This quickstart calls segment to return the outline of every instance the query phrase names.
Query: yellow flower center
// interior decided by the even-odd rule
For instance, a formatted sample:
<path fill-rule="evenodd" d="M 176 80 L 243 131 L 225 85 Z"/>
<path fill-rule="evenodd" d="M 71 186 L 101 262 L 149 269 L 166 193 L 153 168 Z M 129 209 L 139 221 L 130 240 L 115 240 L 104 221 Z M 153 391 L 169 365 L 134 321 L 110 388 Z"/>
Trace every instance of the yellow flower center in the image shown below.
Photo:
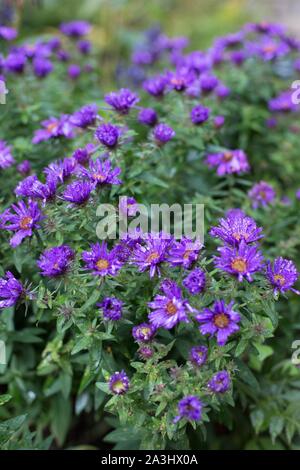
<path fill-rule="evenodd" d="M 227 315 L 223 313 L 219 313 L 221 314 L 217 314 L 214 318 L 214 324 L 219 328 L 225 328 L 227 327 L 229 323 L 229 319 Z"/>
<path fill-rule="evenodd" d="M 46 128 L 47 132 L 51 133 L 52 132 L 56 129 L 57 129 L 58 125 L 57 123 L 50 123 Z"/>
<path fill-rule="evenodd" d="M 172 301 L 168 301 L 167 305 L 166 306 L 167 313 L 170 315 L 172 315 L 176 314 L 177 310 L 177 308 L 173 303 Z"/>
<path fill-rule="evenodd" d="M 25 230 L 31 227 L 30 226 L 30 225 L 33 219 L 29 216 L 26 216 L 21 219 L 20 224 L 19 224 L 21 229 Z"/>
<path fill-rule="evenodd" d="M 109 265 L 108 261 L 105 259 L 99 259 L 96 264 L 97 267 L 100 271 L 103 270 L 107 269 Z"/>
<path fill-rule="evenodd" d="M 93 175 L 94 179 L 96 179 L 97 181 L 101 181 L 100 182 L 105 180 L 105 176 L 102 174 L 98 173 L 94 173 Z"/>
<path fill-rule="evenodd" d="M 152 253 L 148 256 L 146 260 L 148 263 L 158 259 L 159 257 L 159 256 L 158 252 L 154 252 Z"/>
<path fill-rule="evenodd" d="M 234 259 L 231 264 L 231 268 L 236 271 L 240 273 L 241 273 L 245 272 L 247 268 L 247 264 L 245 260 L 243 258 L 239 257 L 235 259 Z"/>
<path fill-rule="evenodd" d="M 150 332 L 150 328 L 148 327 L 142 327 L 140 330 L 141 333 L 145 336 L 147 336 Z"/>
<path fill-rule="evenodd" d="M 233 153 L 229 151 L 227 151 L 223 153 L 223 160 L 226 162 L 230 161 L 233 157 Z"/>
<path fill-rule="evenodd" d="M 282 286 L 284 285 L 286 280 L 285 280 L 284 276 L 283 276 L 279 274 L 275 275 L 274 274 L 274 279 L 277 283 L 278 281 L 281 287 Z"/>
<path fill-rule="evenodd" d="M 113 385 L 112 387 L 114 392 L 118 393 L 122 392 L 124 389 L 124 385 L 122 381 L 121 380 L 117 380 Z"/>

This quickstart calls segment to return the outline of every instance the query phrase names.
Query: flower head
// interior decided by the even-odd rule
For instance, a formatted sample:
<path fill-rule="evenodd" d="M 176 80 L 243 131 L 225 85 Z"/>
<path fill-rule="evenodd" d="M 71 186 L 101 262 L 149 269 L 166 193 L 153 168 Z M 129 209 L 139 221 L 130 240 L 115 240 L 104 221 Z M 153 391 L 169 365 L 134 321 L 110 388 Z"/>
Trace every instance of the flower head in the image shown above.
<path fill-rule="evenodd" d="M 189 354 L 189 358 L 192 363 L 196 366 L 199 367 L 203 365 L 207 361 L 208 349 L 206 346 L 194 346 L 196 347 L 192 347 Z"/>
<path fill-rule="evenodd" d="M 112 320 L 114 321 L 118 320 L 122 317 L 122 313 L 123 301 L 115 297 L 106 297 L 99 303 L 97 303 L 97 306 L 102 309 L 104 319 L 108 320 Z"/>
<path fill-rule="evenodd" d="M 138 115 L 138 121 L 142 124 L 144 124 L 150 126 L 154 126 L 157 122 L 157 114 L 155 110 L 151 108 L 142 108 Z"/>
<path fill-rule="evenodd" d="M 109 382 L 109 387 L 112 393 L 119 395 L 126 393 L 129 388 L 129 380 L 127 375 L 123 369 L 121 372 L 116 372 L 110 377 Z"/>
<path fill-rule="evenodd" d="M 22 175 L 26 175 L 30 173 L 31 169 L 31 165 L 29 161 L 28 160 L 24 160 L 19 164 L 17 166 L 17 171 Z"/>
<path fill-rule="evenodd" d="M 53 65 L 51 61 L 44 57 L 40 56 L 37 56 L 33 61 L 33 66 L 34 74 L 39 78 L 44 78 L 51 73 L 53 69 Z"/>
<path fill-rule="evenodd" d="M 199 268 L 195 268 L 184 278 L 183 282 L 183 286 L 188 290 L 190 294 L 195 295 L 200 293 L 204 290 L 206 283 L 206 279 L 205 274 L 203 270 Z"/>
<path fill-rule="evenodd" d="M 262 228 L 258 227 L 253 219 L 241 211 L 230 211 L 226 218 L 221 218 L 219 221 L 219 225 L 211 228 L 210 233 L 211 236 L 218 238 L 231 245 L 235 246 L 239 244 L 243 239 L 245 243 L 252 243 L 258 240 L 263 237 L 262 233 Z"/>
<path fill-rule="evenodd" d="M 144 89 L 151 95 L 155 97 L 161 97 L 164 95 L 167 85 L 167 81 L 165 77 L 163 76 L 158 76 L 147 79 L 143 84 Z"/>
<path fill-rule="evenodd" d="M 62 246 L 53 247 L 45 250 L 40 257 L 37 264 L 41 271 L 40 271 L 42 276 L 51 277 L 56 277 L 66 273 L 69 268 L 71 263 L 74 258 L 75 254 L 73 250 L 67 245 L 60 245 Z"/>
<path fill-rule="evenodd" d="M 5 141 L 0 140 L 0 169 L 5 169 L 11 167 L 15 162 L 15 161 L 11 153 L 11 147 L 7 145 Z"/>
<path fill-rule="evenodd" d="M 252 274 L 259 271 L 262 267 L 263 257 L 256 245 L 252 246 L 246 244 L 244 240 L 242 240 L 238 247 L 233 247 L 229 246 L 219 247 L 218 249 L 220 256 L 214 258 L 215 266 L 222 270 L 236 276 L 240 282 L 245 278 L 250 282 L 252 281 Z"/>
<path fill-rule="evenodd" d="M 237 324 L 240 320 L 240 315 L 232 309 L 233 301 L 226 305 L 223 299 L 216 301 L 211 309 L 206 308 L 196 316 L 197 321 L 202 324 L 199 329 L 201 333 L 205 335 L 209 334 L 212 336 L 216 335 L 218 345 L 222 346 L 226 343 L 229 336 L 239 330 L 239 326 Z"/>
<path fill-rule="evenodd" d="M 41 122 L 43 128 L 35 131 L 34 136 L 31 143 L 36 144 L 48 140 L 52 138 L 57 138 L 63 136 L 67 138 L 73 138 L 74 136 L 73 127 L 70 122 L 68 115 L 63 115 L 59 118 L 52 117 L 45 121 Z"/>
<path fill-rule="evenodd" d="M 109 123 L 105 123 L 101 125 L 96 129 L 95 133 L 95 137 L 104 145 L 109 148 L 114 148 L 118 143 L 119 138 L 120 134 L 120 129 L 116 126 Z"/>
<path fill-rule="evenodd" d="M 42 219 L 42 214 L 37 203 L 29 200 L 27 206 L 22 200 L 16 204 L 14 204 L 2 214 L 0 216 L 0 225 L 2 229 L 7 230 L 14 232 L 14 234 L 10 241 L 10 245 L 15 248 L 17 246 L 22 242 L 24 238 L 32 236 L 33 230 L 35 228 L 39 228 L 38 222 Z"/>
<path fill-rule="evenodd" d="M 223 152 L 212 154 L 207 155 L 206 162 L 209 167 L 217 167 L 217 173 L 220 177 L 226 174 L 231 174 L 236 173 L 238 174 L 249 171 L 249 165 L 247 157 L 245 153 L 241 150 L 228 150 Z"/>
<path fill-rule="evenodd" d="M 279 292 L 283 293 L 288 290 L 291 290 L 296 293 L 300 295 L 300 292 L 292 288 L 292 287 L 297 280 L 299 275 L 296 267 L 292 261 L 281 257 L 275 259 L 273 264 L 269 261 L 267 264 L 266 275 L 270 283 L 273 285 L 275 294 Z"/>
<path fill-rule="evenodd" d="M 197 396 L 187 396 L 178 402 L 178 416 L 175 417 L 174 422 L 175 423 L 179 421 L 180 419 L 185 418 L 188 420 L 193 421 L 197 421 L 201 420 L 202 414 L 203 403 L 201 401 Z"/>
<path fill-rule="evenodd" d="M 120 167 L 113 168 L 109 159 L 102 160 L 98 159 L 94 161 L 90 160 L 89 167 L 87 168 L 82 168 L 81 171 L 82 175 L 86 177 L 97 185 L 118 185 L 122 183 L 122 182 L 118 177 L 121 171 Z"/>
<path fill-rule="evenodd" d="M 63 199 L 75 205 L 82 205 L 86 203 L 89 199 L 91 192 L 94 190 L 95 186 L 92 182 L 84 180 L 84 181 L 78 180 L 69 184 L 65 189 L 62 195 Z"/>
<path fill-rule="evenodd" d="M 210 381 L 208 383 L 208 388 L 212 391 L 216 393 L 225 393 L 230 387 L 230 385 L 231 381 L 229 373 L 227 371 L 223 370 L 214 374 Z"/>
<path fill-rule="evenodd" d="M 150 277 L 153 277 L 156 273 L 160 276 L 160 271 L 159 267 L 166 259 L 167 250 L 170 244 L 170 239 L 165 239 L 159 236 L 149 234 L 143 244 L 137 244 L 134 249 L 131 261 L 132 264 L 138 266 L 140 272 L 143 272 L 149 269 L 150 271 Z"/>
<path fill-rule="evenodd" d="M 190 117 L 193 124 L 198 125 L 208 120 L 210 113 L 210 109 L 201 105 L 196 105 L 192 110 L 190 114 Z"/>
<path fill-rule="evenodd" d="M 130 110 L 139 100 L 138 96 L 130 90 L 125 88 L 121 88 L 118 92 L 112 92 L 105 96 L 106 103 L 113 107 L 115 110 L 121 114 L 127 114 Z"/>
<path fill-rule="evenodd" d="M 161 124 L 156 125 L 153 131 L 153 135 L 155 139 L 159 145 L 162 145 L 166 143 L 173 138 L 176 134 L 174 130 L 169 126 L 163 123 L 159 123 Z"/>
<path fill-rule="evenodd" d="M 154 328 L 152 324 L 146 323 L 142 323 L 142 324 L 135 326 L 132 331 L 133 336 L 136 341 L 145 343 L 151 341 L 156 333 L 156 329 Z"/>
<path fill-rule="evenodd" d="M 177 266 L 182 266 L 185 268 L 189 268 L 197 259 L 202 246 L 199 240 L 192 241 L 191 239 L 184 237 L 178 242 L 174 242 L 171 246 L 168 253 L 168 260 L 172 265 Z"/>
<path fill-rule="evenodd" d="M 257 208 L 260 206 L 264 207 L 273 202 L 276 196 L 276 193 L 272 186 L 267 183 L 264 181 L 260 181 L 259 183 L 255 184 L 249 192 L 249 196 L 252 201 L 252 204 L 253 208 Z"/>
<path fill-rule="evenodd" d="M 71 80 L 75 80 L 80 76 L 81 72 L 81 67 L 77 64 L 70 64 L 68 67 L 67 71 L 68 75 Z"/>
<path fill-rule="evenodd" d="M 61 24 L 60 27 L 61 32 L 66 35 L 72 37 L 76 38 L 81 37 L 86 35 L 90 32 L 91 28 L 91 24 L 86 21 L 82 20 L 73 20 L 75 21 L 66 22 Z"/>
<path fill-rule="evenodd" d="M 81 128 L 85 128 L 89 126 L 94 124 L 96 120 L 98 108 L 96 104 L 90 104 L 84 106 L 70 116 L 70 120 L 71 124 L 77 127 Z"/>
<path fill-rule="evenodd" d="M 102 276 L 106 276 L 108 275 L 115 276 L 118 272 L 122 266 L 122 261 L 121 263 L 119 259 L 115 250 L 113 249 L 110 251 L 108 250 L 106 241 L 101 243 L 102 244 L 97 243 L 91 245 L 90 251 L 84 251 L 82 254 L 82 258 L 85 263 L 87 269 L 92 270 L 93 275 Z"/>
<path fill-rule="evenodd" d="M 16 304 L 19 299 L 24 295 L 26 291 L 21 282 L 16 279 L 10 271 L 7 271 L 4 277 L 0 278 L 0 309 L 10 307 Z"/>
<path fill-rule="evenodd" d="M 57 182 L 63 183 L 72 175 L 74 174 L 77 167 L 77 162 L 75 158 L 71 157 L 70 158 L 66 158 L 60 161 L 56 161 L 49 164 L 44 170 L 44 172 L 47 176 L 47 180 L 51 179 Z"/>

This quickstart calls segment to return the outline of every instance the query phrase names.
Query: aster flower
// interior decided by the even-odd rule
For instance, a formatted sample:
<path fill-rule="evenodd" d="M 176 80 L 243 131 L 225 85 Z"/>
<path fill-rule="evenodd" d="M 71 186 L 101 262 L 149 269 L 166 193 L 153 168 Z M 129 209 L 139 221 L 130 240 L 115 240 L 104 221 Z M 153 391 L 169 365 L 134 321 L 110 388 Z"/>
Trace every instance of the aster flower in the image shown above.
<path fill-rule="evenodd" d="M 82 107 L 77 111 L 70 116 L 70 123 L 75 126 L 81 128 L 85 128 L 89 126 L 94 124 L 96 120 L 98 108 L 96 104 L 90 104 Z"/>
<path fill-rule="evenodd" d="M 246 154 L 241 150 L 228 150 L 226 151 L 207 155 L 206 162 L 209 167 L 217 167 L 217 173 L 220 177 L 226 174 L 231 174 L 236 173 L 238 174 L 249 171 L 250 168 Z"/>
<path fill-rule="evenodd" d="M 75 158 L 71 157 L 72 158 L 66 158 L 60 161 L 56 161 L 50 164 L 43 170 L 46 175 L 48 180 L 50 179 L 61 183 L 65 182 L 75 171 L 77 167 L 77 162 Z"/>
<path fill-rule="evenodd" d="M 152 348 L 144 345 L 139 348 L 138 353 L 139 357 L 143 360 L 145 360 L 149 359 L 153 356 L 154 352 Z"/>
<path fill-rule="evenodd" d="M 126 393 L 129 388 L 129 380 L 124 370 L 120 371 L 122 372 L 116 372 L 110 377 L 109 382 L 109 387 L 112 393 L 119 395 Z"/>
<path fill-rule="evenodd" d="M 31 165 L 29 161 L 30 160 L 24 160 L 19 164 L 17 166 L 17 171 L 22 175 L 26 175 L 30 173 L 31 169 Z"/>
<path fill-rule="evenodd" d="M 152 324 L 147 323 L 143 323 L 139 325 L 138 325 L 133 328 L 132 332 L 134 339 L 138 342 L 144 342 L 142 343 L 148 342 L 152 340 L 156 332 L 156 330 L 153 326 Z"/>
<path fill-rule="evenodd" d="M 10 241 L 10 245 L 15 248 L 17 246 L 22 242 L 24 238 L 32 236 L 33 229 L 39 228 L 38 222 L 42 219 L 42 214 L 37 203 L 30 200 L 29 199 L 27 207 L 23 201 L 21 201 L 16 204 L 14 204 L 2 214 L 0 216 L 0 227 L 5 230 L 15 232 L 13 236 Z"/>
<path fill-rule="evenodd" d="M 143 84 L 143 88 L 151 95 L 155 97 L 162 97 L 164 94 L 166 90 L 167 85 L 167 81 L 165 77 L 163 76 L 158 76 L 147 79 Z"/>
<path fill-rule="evenodd" d="M 155 296 L 154 300 L 148 303 L 148 306 L 153 310 L 149 315 L 149 322 L 156 328 L 162 327 L 166 329 L 170 329 L 180 322 L 184 322 L 188 323 L 189 321 L 187 314 L 189 312 L 197 312 L 189 304 L 187 300 L 183 299 L 181 290 L 175 282 L 169 281 L 168 285 L 162 285 L 162 288 L 164 295 L 159 294 Z"/>
<path fill-rule="evenodd" d="M 202 245 L 199 240 L 192 241 L 192 240 L 186 237 L 182 237 L 182 239 L 178 242 L 174 242 L 171 246 L 169 251 L 167 260 L 174 266 L 182 266 L 185 268 L 189 268 L 192 264 L 192 263 L 196 261 L 199 255 Z"/>
<path fill-rule="evenodd" d="M 257 208 L 260 206 L 264 207 L 273 202 L 276 196 L 275 189 L 274 191 L 273 187 L 264 181 L 260 181 L 259 183 L 255 184 L 249 192 L 248 194 L 251 200 L 252 200 L 252 204 L 253 208 Z"/>
<path fill-rule="evenodd" d="M 272 99 L 268 102 L 268 107 L 271 112 L 284 112 L 282 113 L 297 111 L 298 109 L 298 105 L 293 102 L 292 95 L 292 91 L 288 90 L 283 92 L 276 97 Z"/>
<path fill-rule="evenodd" d="M 300 295 L 300 292 L 296 290 L 292 287 L 297 280 L 299 275 L 298 271 L 296 267 L 292 261 L 281 257 L 275 259 L 273 264 L 268 260 L 267 265 L 266 274 L 267 278 L 274 288 L 274 293 L 277 294 L 280 292 L 283 293 L 288 290 L 290 290 L 299 295 Z"/>
<path fill-rule="evenodd" d="M 52 117 L 46 120 L 41 123 L 43 128 L 35 131 L 34 136 L 31 143 L 36 144 L 48 140 L 52 138 L 57 138 L 63 136 L 67 138 L 73 138 L 74 136 L 73 128 L 69 120 L 69 115 L 63 115 L 59 118 Z"/>
<path fill-rule="evenodd" d="M 142 124 L 144 124 L 150 126 L 154 126 L 157 122 L 157 114 L 155 110 L 151 108 L 145 108 L 141 109 L 138 115 L 138 121 Z"/>
<path fill-rule="evenodd" d="M 228 87 L 223 84 L 219 84 L 215 89 L 215 93 L 217 97 L 221 100 L 226 99 L 224 98 L 228 97 L 231 92 L 231 91 Z"/>
<path fill-rule="evenodd" d="M 59 276 L 66 273 L 70 267 L 71 263 L 75 256 L 75 252 L 67 245 L 62 245 L 47 249 L 42 253 L 37 263 L 37 264 L 41 271 L 40 270 L 41 275 L 50 278 Z"/>
<path fill-rule="evenodd" d="M 174 90 L 179 92 L 184 91 L 187 87 L 191 85 L 195 79 L 195 75 L 191 70 L 184 68 L 178 70 L 174 72 L 169 72 L 166 74 L 166 78 L 168 86 L 169 87 Z"/>
<path fill-rule="evenodd" d="M 0 278 L 0 309 L 7 308 L 12 306 L 16 304 L 20 298 L 26 294 L 25 288 L 23 286 L 21 282 L 16 279 L 10 271 L 7 271 L 4 277 Z"/>
<path fill-rule="evenodd" d="M 201 105 L 196 105 L 192 110 L 190 114 L 190 117 L 193 124 L 198 125 L 208 120 L 210 112 L 209 108 L 205 107 Z"/>
<path fill-rule="evenodd" d="M 15 162 L 15 161 L 11 153 L 11 146 L 8 146 L 5 141 L 0 140 L 0 169 L 5 169 L 11 167 Z"/>
<path fill-rule="evenodd" d="M 60 29 L 62 33 L 68 36 L 76 38 L 81 37 L 86 35 L 90 32 L 91 28 L 91 24 L 86 21 L 82 20 L 76 20 L 69 22 L 65 22 L 60 25 Z"/>
<path fill-rule="evenodd" d="M 255 222 L 252 218 L 247 216 L 241 211 L 230 211 L 227 216 L 227 218 L 221 218 L 219 221 L 219 226 L 211 228 L 209 232 L 211 236 L 218 238 L 229 244 L 234 246 L 239 244 L 243 239 L 245 243 L 252 243 L 258 240 L 263 237 L 262 233 L 262 228 L 257 226 Z"/>
<path fill-rule="evenodd" d="M 118 272 L 122 266 L 122 264 L 116 255 L 116 251 L 113 249 L 110 251 L 108 250 L 106 241 L 101 243 L 102 244 L 97 243 L 90 246 L 90 251 L 84 251 L 82 254 L 82 258 L 85 263 L 87 269 L 92 270 L 92 275 L 102 276 L 106 276 L 108 275 L 115 276 Z"/>
<path fill-rule="evenodd" d="M 208 383 L 208 387 L 212 392 L 219 393 L 225 393 L 230 387 L 230 385 L 231 381 L 230 376 L 227 371 L 223 370 L 214 374 L 210 381 Z"/>
<path fill-rule="evenodd" d="M 121 171 L 120 167 L 112 168 L 111 161 L 108 159 L 102 160 L 98 159 L 94 161 L 91 160 L 88 168 L 82 168 L 81 171 L 82 175 L 86 177 L 97 185 L 118 185 L 122 183 L 122 182 L 118 177 Z"/>
<path fill-rule="evenodd" d="M 153 135 L 156 141 L 159 145 L 162 145 L 166 143 L 173 138 L 176 134 L 174 130 L 169 126 L 163 123 L 159 123 L 161 124 L 156 125 L 153 131 Z"/>
<path fill-rule="evenodd" d="M 207 360 L 208 352 L 208 348 L 205 346 L 196 346 L 191 348 L 189 355 L 189 359 L 192 363 L 194 365 L 198 367 L 199 367 L 205 364 Z"/>
<path fill-rule="evenodd" d="M 119 138 L 120 134 L 120 129 L 116 126 L 109 123 L 105 123 L 107 124 L 102 124 L 96 129 L 95 133 L 95 137 L 104 145 L 109 148 L 114 148 L 118 143 Z"/>
<path fill-rule="evenodd" d="M 213 123 L 214 121 L 214 127 L 217 129 L 221 128 L 224 124 L 225 120 L 224 116 L 221 115 L 215 116 Z"/>
<path fill-rule="evenodd" d="M 53 69 L 53 65 L 51 61 L 43 57 L 36 57 L 33 61 L 33 66 L 34 74 L 39 78 L 44 78 L 51 73 Z"/>
<path fill-rule="evenodd" d="M 208 93 L 214 90 L 217 86 L 219 82 L 219 80 L 213 75 L 206 73 L 205 73 L 201 75 L 199 80 L 200 84 L 200 87 L 203 93 Z"/>
<path fill-rule="evenodd" d="M 16 52 L 12 53 L 11 53 L 6 57 L 5 62 L 5 67 L 8 72 L 19 74 L 23 73 L 26 63 L 26 56 L 23 54 Z"/>
<path fill-rule="evenodd" d="M 123 196 L 120 198 L 119 207 L 119 213 L 129 217 L 134 217 L 136 214 L 138 210 L 138 204 L 136 200 L 132 197 Z"/>
<path fill-rule="evenodd" d="M 122 309 L 124 302 L 119 299 L 115 297 L 105 297 L 101 302 L 96 304 L 103 312 L 103 316 L 105 320 L 112 320 L 114 321 L 119 320 L 122 316 Z"/>
<path fill-rule="evenodd" d="M 82 165 L 86 164 L 90 159 L 91 156 L 94 151 L 94 147 L 95 148 L 93 144 L 88 144 L 83 148 L 79 148 L 74 151 L 72 156 L 77 162 L 78 163 Z"/>
<path fill-rule="evenodd" d="M 287 54 L 290 50 L 289 46 L 285 42 L 276 40 L 269 36 L 265 36 L 260 43 L 253 43 L 248 45 L 250 51 L 254 52 L 259 56 L 265 61 L 271 61 Z"/>
<path fill-rule="evenodd" d="M 214 260 L 216 267 L 232 275 L 236 275 L 240 283 L 245 277 L 250 283 L 252 280 L 252 274 L 261 270 L 263 260 L 263 256 L 255 245 L 253 246 L 247 245 L 243 239 L 237 248 L 229 246 L 219 247 L 218 251 L 220 255 L 219 257 L 214 256 Z"/>
<path fill-rule="evenodd" d="M 180 400 L 178 404 L 178 415 L 174 418 L 173 422 L 176 423 L 181 419 L 184 418 L 190 421 L 200 421 L 202 417 L 202 412 L 203 404 L 197 396 L 193 396 L 189 395 Z"/>
<path fill-rule="evenodd" d="M 149 234 L 143 244 L 139 244 L 135 246 L 131 260 L 131 263 L 137 266 L 140 272 L 143 272 L 149 269 L 151 278 L 156 274 L 160 275 L 160 270 L 159 268 L 160 264 L 166 260 L 167 249 L 169 248 L 170 244 L 170 239 L 164 239 L 160 236 L 154 235 Z"/>
<path fill-rule="evenodd" d="M 81 67 L 77 64 L 70 64 L 68 67 L 67 71 L 68 75 L 71 80 L 75 80 L 80 76 L 81 72 Z"/>
<path fill-rule="evenodd" d="M 203 270 L 199 268 L 195 268 L 195 269 L 191 271 L 188 275 L 183 281 L 183 286 L 188 290 L 191 295 L 195 295 L 201 293 L 204 289 L 206 284 L 206 280 L 204 271 Z"/>
<path fill-rule="evenodd" d="M 16 29 L 8 26 L 2 25 L 0 27 L 0 38 L 1 38 L 7 41 L 11 41 L 15 39 L 17 37 L 17 33 Z"/>
<path fill-rule="evenodd" d="M 128 114 L 131 108 L 135 106 L 135 105 L 139 100 L 138 96 L 130 90 L 125 88 L 121 88 L 118 92 L 112 92 L 105 96 L 104 98 L 107 104 L 108 104 L 121 114 Z"/>
<path fill-rule="evenodd" d="M 62 195 L 63 199 L 70 202 L 75 205 L 82 205 L 86 203 L 89 199 L 91 193 L 95 188 L 95 184 L 90 181 L 85 181 L 78 180 L 69 184 L 65 189 Z"/>
<path fill-rule="evenodd" d="M 23 197 L 29 197 L 35 199 L 40 199 L 45 202 L 50 200 L 54 198 L 56 192 L 57 184 L 57 180 L 53 176 L 49 175 L 48 176 L 45 184 L 39 181 L 35 174 L 27 177 L 18 184 L 15 190 L 15 195 Z"/>
<path fill-rule="evenodd" d="M 88 55 L 91 51 L 92 45 L 90 41 L 89 40 L 81 39 L 83 40 L 79 40 L 76 45 L 77 49 L 80 53 L 84 55 Z"/>
<path fill-rule="evenodd" d="M 239 326 L 237 324 L 240 320 L 240 316 L 237 312 L 233 311 L 232 307 L 234 303 L 233 301 L 226 305 L 223 299 L 216 301 L 211 309 L 206 308 L 196 316 L 196 320 L 202 324 L 199 329 L 203 335 L 209 334 L 212 336 L 216 336 L 218 345 L 223 346 L 227 341 L 228 337 L 239 330 Z"/>

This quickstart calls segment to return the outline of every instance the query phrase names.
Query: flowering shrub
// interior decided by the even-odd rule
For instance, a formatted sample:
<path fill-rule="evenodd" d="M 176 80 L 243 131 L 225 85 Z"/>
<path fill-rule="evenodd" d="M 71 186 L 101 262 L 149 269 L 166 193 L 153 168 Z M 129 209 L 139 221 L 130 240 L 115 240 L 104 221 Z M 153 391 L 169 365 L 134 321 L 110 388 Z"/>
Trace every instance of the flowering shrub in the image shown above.
<path fill-rule="evenodd" d="M 1 335 L 7 346 L 8 363 L 0 380 L 8 403 L 0 409 L 3 417 L 22 415 L 28 409 L 27 423 L 34 429 L 34 435 L 24 431 L 25 446 L 44 447 L 52 443 L 38 438 L 45 432 L 52 435 L 59 447 L 72 442 L 72 433 L 82 418 L 93 431 L 90 443 L 98 443 L 102 436 L 119 449 L 220 448 L 233 445 L 239 448 L 296 447 L 299 436 L 299 370 L 291 361 L 291 346 L 297 330 L 297 251 L 299 236 L 297 185 L 298 161 L 296 147 L 298 129 L 293 119 L 298 111 L 287 90 L 298 72 L 299 44 L 276 24 L 245 25 L 242 31 L 216 40 L 209 50 L 186 52 L 186 38 L 168 38 L 159 33 L 133 54 L 133 61 L 143 70 L 145 80 L 137 91 L 125 87 L 67 113 L 60 101 L 62 115 L 45 119 L 39 126 L 28 126 L 25 140 L 42 156 L 32 170 L 29 153 L 17 166 L 22 177 L 7 172 L 15 167 L 15 145 L 12 138 L 1 141 L 0 151 L 1 173 L 14 184 L 14 195 L 5 192 L 0 219 L 3 273 L 0 281 Z M 138 211 L 138 202 L 148 205 L 155 203 L 205 204 L 205 243 L 185 237 L 177 240 L 172 233 L 134 231 L 107 241 L 97 239 L 98 205 L 109 203 L 115 207 L 119 221 L 124 213 L 133 221 Z M 76 38 L 87 32 L 88 24 L 77 22 L 61 26 L 64 34 Z M 17 48 L 19 66 L 28 60 L 26 50 Z M 54 143 L 58 141 L 60 153 L 66 140 L 70 143 L 58 157 Z M 69 74 L 73 80 L 77 74 L 74 66 Z M 102 426 L 104 415 L 110 427 Z"/>

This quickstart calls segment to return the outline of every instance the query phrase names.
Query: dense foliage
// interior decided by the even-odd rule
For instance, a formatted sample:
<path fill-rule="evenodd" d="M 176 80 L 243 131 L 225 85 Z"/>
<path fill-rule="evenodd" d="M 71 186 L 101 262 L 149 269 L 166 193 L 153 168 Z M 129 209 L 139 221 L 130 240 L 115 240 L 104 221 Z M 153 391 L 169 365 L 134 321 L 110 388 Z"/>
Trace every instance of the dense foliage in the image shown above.
<path fill-rule="evenodd" d="M 298 146 L 297 105 L 292 101 L 290 87 L 299 74 L 299 45 L 279 24 L 247 24 L 241 31 L 216 40 L 207 51 L 189 51 L 187 38 L 169 38 L 156 29 L 148 32 L 121 78 L 124 87 L 103 97 L 97 85 L 97 65 L 90 56 L 90 43 L 83 39 L 91 25 L 78 21 L 61 25 L 61 37 L 46 38 L 34 44 L 11 42 L 15 37 L 14 30 L 0 28 L 2 40 L 1 80 L 9 90 L 1 119 L 0 165 L 1 195 L 1 226 L 0 337 L 6 344 L 7 364 L 1 366 L 0 384 L 0 444 L 2 448 L 38 448 L 103 445 L 102 439 L 117 449 L 260 448 L 299 448 L 300 370 L 291 360 L 293 343 L 297 338 L 299 297 L 296 289 L 299 239 Z M 114 240 L 98 240 L 99 203 L 114 205 L 119 222 L 125 214 L 133 221 L 141 204 L 204 204 L 205 233 L 204 243 L 184 237 L 180 241 L 164 231 L 148 234 L 138 229 Z"/>

